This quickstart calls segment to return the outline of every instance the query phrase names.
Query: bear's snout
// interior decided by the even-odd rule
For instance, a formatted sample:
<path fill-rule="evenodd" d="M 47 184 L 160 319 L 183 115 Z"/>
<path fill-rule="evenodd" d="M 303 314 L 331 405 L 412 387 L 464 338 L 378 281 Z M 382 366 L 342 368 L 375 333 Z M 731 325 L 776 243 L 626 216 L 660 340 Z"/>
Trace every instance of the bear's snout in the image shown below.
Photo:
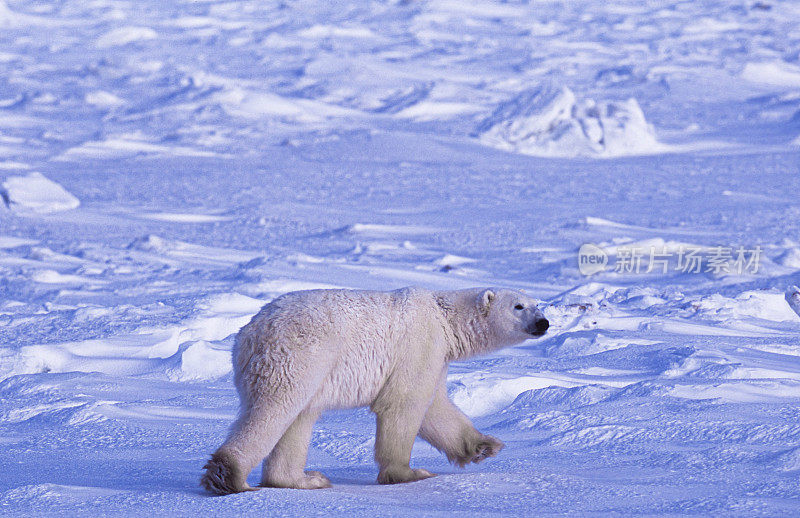
<path fill-rule="evenodd" d="M 528 326 L 526 330 L 528 333 L 533 335 L 538 336 L 544 335 L 549 327 L 549 321 L 544 318 L 537 318 L 530 324 Z"/>

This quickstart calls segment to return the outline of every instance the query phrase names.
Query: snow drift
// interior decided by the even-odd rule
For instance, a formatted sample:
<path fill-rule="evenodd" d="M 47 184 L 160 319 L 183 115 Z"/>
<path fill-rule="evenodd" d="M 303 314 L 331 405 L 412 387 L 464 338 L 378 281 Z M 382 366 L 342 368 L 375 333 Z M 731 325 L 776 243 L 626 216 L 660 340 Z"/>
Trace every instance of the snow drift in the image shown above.
<path fill-rule="evenodd" d="M 551 86 L 544 86 L 525 91 L 501 105 L 479 125 L 476 134 L 482 142 L 496 148 L 536 156 L 568 157 L 581 156 L 610 157 L 656 153 L 664 150 L 665 146 L 657 141 L 652 126 L 648 124 L 637 101 L 631 98 L 624 102 L 596 102 L 590 99 L 579 101 L 571 90 L 565 87 L 558 89 Z"/>

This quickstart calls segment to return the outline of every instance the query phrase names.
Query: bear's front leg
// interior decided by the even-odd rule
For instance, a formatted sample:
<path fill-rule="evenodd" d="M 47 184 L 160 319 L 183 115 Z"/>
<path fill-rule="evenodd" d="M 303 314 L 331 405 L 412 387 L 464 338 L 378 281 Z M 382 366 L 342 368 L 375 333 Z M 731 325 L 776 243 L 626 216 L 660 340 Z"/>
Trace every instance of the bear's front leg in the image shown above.
<path fill-rule="evenodd" d="M 473 462 L 477 463 L 489 457 L 495 456 L 505 446 L 502 442 L 491 436 L 483 434 L 476 429 L 467 416 L 462 413 L 447 397 L 445 380 L 443 377 L 438 385 L 432 402 L 426 413 L 420 429 L 419 435 L 437 449 L 445 453 L 449 461 L 461 467 Z"/>
<path fill-rule="evenodd" d="M 392 484 L 417 481 L 435 476 L 435 474 L 423 469 L 410 469 L 410 458 L 413 444 L 430 401 L 430 391 L 420 390 L 414 394 L 407 393 L 402 395 L 395 393 L 385 402 L 373 404 L 373 409 L 377 416 L 377 425 L 375 449 L 375 459 L 379 466 L 378 483 L 383 484 Z"/>

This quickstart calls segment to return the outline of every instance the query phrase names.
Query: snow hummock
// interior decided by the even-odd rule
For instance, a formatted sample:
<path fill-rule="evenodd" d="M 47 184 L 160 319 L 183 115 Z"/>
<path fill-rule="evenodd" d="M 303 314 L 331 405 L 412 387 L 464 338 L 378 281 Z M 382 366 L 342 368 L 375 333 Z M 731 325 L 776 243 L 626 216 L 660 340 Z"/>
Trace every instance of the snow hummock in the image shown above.
<path fill-rule="evenodd" d="M 102 108 L 109 108 L 119 106 L 125 103 L 124 101 L 112 93 L 105 91 L 100 90 L 96 91 L 90 92 L 85 95 L 85 103 Z"/>
<path fill-rule="evenodd" d="M 168 376 L 172 379 L 180 381 L 195 380 L 207 380 L 220 378 L 232 370 L 230 346 L 220 342 L 211 342 L 203 340 L 184 343 L 174 357 L 178 360 L 174 367 L 166 370 Z"/>
<path fill-rule="evenodd" d="M 326 25 L 318 24 L 298 32 L 298 36 L 305 38 L 328 38 L 332 37 L 353 38 L 373 38 L 377 36 L 370 30 L 364 27 L 342 27 L 331 25 Z"/>
<path fill-rule="evenodd" d="M 38 213 L 48 213 L 62 211 L 77 208 L 80 204 L 79 200 L 60 185 L 37 172 L 33 172 L 26 176 L 11 176 L 3 182 L 0 194 L 8 207 L 14 210 L 27 211 Z"/>
<path fill-rule="evenodd" d="M 15 24 L 16 20 L 15 12 L 14 14 L 8 6 L 5 0 L 0 0 L 0 27 L 7 26 Z"/>
<path fill-rule="evenodd" d="M 781 61 L 772 61 L 770 62 L 751 62 L 746 64 L 742 70 L 741 77 L 746 80 L 755 83 L 779 87 L 790 88 L 795 88 L 800 87 L 800 67 Z"/>
<path fill-rule="evenodd" d="M 223 90 L 213 96 L 225 112 L 233 116 L 254 119 L 261 119 L 269 117 L 305 123 L 319 123 L 327 118 L 349 116 L 355 113 L 350 110 L 327 103 L 305 99 L 294 98 L 281 96 L 271 92 L 240 88 L 235 86 L 230 87 L 226 86 Z"/>
<path fill-rule="evenodd" d="M 743 317 L 750 317 L 779 322 L 783 321 L 800 322 L 797 315 L 787 306 L 783 294 L 776 291 L 753 290 L 743 292 L 733 299 L 715 293 L 694 303 L 697 310 L 706 315 L 730 319 L 743 319 Z"/>
<path fill-rule="evenodd" d="M 202 156 L 206 157 L 215 156 L 213 152 L 188 146 L 154 143 L 150 137 L 139 132 L 114 135 L 108 135 L 105 139 L 86 141 L 79 145 L 68 149 L 54 159 L 61 161 L 78 161 L 86 159 L 98 159 L 119 158 L 135 156 L 149 156 L 168 155 L 189 157 L 194 156 Z M 94 103 L 87 98 L 88 103 L 104 107 L 111 107 L 113 100 L 109 98 L 102 99 L 92 99 L 106 104 Z"/>
<path fill-rule="evenodd" d="M 149 40 L 157 38 L 157 34 L 153 29 L 146 27 L 129 26 L 112 30 L 101 36 L 97 41 L 97 47 L 103 49 L 116 46 L 120 46 L 139 41 Z"/>
<path fill-rule="evenodd" d="M 800 269 L 800 247 L 793 247 L 789 248 L 777 258 L 776 262 L 784 266 L 792 268 Z"/>
<path fill-rule="evenodd" d="M 648 124 L 638 103 L 634 98 L 621 102 L 612 101 L 596 102 L 590 98 L 580 102 L 569 88 L 547 85 L 527 90 L 498 106 L 494 113 L 479 125 L 477 133 L 482 142 L 493 147 L 529 155 L 561 157 L 586 156 L 613 157 L 618 156 L 648 154 L 664 151 L 666 147 L 657 141 L 652 126 Z"/>

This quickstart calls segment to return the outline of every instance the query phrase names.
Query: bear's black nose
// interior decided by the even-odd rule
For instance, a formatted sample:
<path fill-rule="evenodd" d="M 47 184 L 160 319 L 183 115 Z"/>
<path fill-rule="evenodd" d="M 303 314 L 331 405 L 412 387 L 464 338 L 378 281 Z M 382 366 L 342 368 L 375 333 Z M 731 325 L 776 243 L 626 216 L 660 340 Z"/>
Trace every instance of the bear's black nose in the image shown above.
<path fill-rule="evenodd" d="M 543 334 L 549 327 L 549 320 L 543 318 L 538 320 L 535 323 L 537 332 Z"/>
<path fill-rule="evenodd" d="M 530 324 L 527 329 L 528 332 L 533 335 L 540 336 L 544 334 L 549 327 L 549 323 L 547 319 L 543 318 L 539 318 Z"/>

